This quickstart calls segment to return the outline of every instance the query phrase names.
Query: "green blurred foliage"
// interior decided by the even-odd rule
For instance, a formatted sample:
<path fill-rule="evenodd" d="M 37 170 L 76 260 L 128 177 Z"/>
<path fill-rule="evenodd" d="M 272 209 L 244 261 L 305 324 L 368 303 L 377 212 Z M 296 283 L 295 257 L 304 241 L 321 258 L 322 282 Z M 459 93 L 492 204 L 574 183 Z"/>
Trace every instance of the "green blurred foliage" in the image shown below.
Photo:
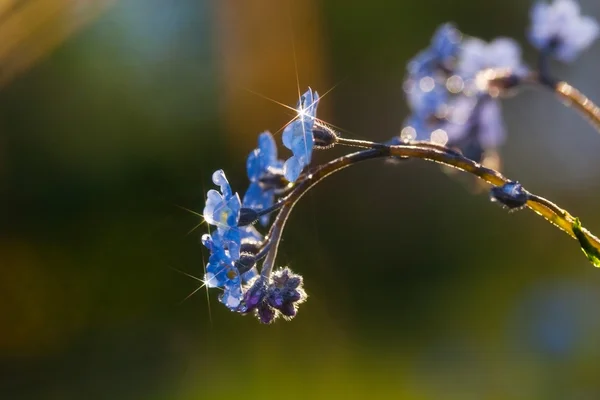
<path fill-rule="evenodd" d="M 236 26 L 217 26 L 219 2 L 181 0 L 175 5 L 159 1 L 123 0 L 80 34 L 0 93 L 1 164 L 0 291 L 0 399 L 166 399 L 295 398 L 486 399 L 594 399 L 600 397 L 600 325 L 594 301 L 600 295 L 600 277 L 570 238 L 527 211 L 511 214 L 491 204 L 470 178 L 442 172 L 438 166 L 416 161 L 397 164 L 374 162 L 345 171 L 316 188 L 293 213 L 284 237 L 279 260 L 304 275 L 309 299 L 293 322 L 264 327 L 249 317 L 236 316 L 217 303 L 216 293 L 202 290 L 182 302 L 199 284 L 176 270 L 201 277 L 206 254 L 198 239 L 205 226 L 186 234 L 200 221 L 178 205 L 200 212 L 213 169 L 224 168 L 239 192 L 245 191 L 244 159 L 236 156 L 250 151 L 224 139 L 225 133 L 219 84 L 223 81 L 215 32 L 235 32 Z M 406 61 L 427 43 L 437 24 L 452 19 L 466 32 L 486 38 L 507 34 L 523 41 L 528 5 L 519 1 L 336 1 L 318 2 L 326 57 L 318 59 L 335 89 L 324 100 L 332 111 L 320 117 L 347 130 L 349 136 L 384 140 L 397 133 L 407 112 L 401 88 Z M 536 144 L 558 147 L 552 128 L 564 121 L 577 129 L 577 142 L 600 152 L 600 140 L 577 116 L 538 93 L 525 93 L 522 98 L 510 99 L 505 108 L 511 133 L 503 154 L 506 174 L 579 215 L 592 230 L 600 231 L 598 174 L 567 188 L 555 184 L 570 179 L 560 174 L 569 158 L 549 161 L 549 173 L 537 170 L 532 160 L 552 156 L 535 149 Z M 545 321 L 541 333 L 534 329 L 535 315 L 566 287 L 583 294 L 583 301 L 572 303 L 570 294 Z M 271 107 L 272 123 L 263 128 L 275 131 L 286 110 Z M 303 39 L 292 4 L 291 23 L 297 42 Z M 554 351 L 553 333 L 570 347 Z M 525 107 L 537 100 L 553 112 Z M 539 122 L 537 129 L 522 126 L 522 120 Z M 250 118 L 254 110 L 244 109 L 238 118 Z M 294 104 L 292 93 L 280 102 Z M 295 57 L 291 48 L 282 58 Z"/>

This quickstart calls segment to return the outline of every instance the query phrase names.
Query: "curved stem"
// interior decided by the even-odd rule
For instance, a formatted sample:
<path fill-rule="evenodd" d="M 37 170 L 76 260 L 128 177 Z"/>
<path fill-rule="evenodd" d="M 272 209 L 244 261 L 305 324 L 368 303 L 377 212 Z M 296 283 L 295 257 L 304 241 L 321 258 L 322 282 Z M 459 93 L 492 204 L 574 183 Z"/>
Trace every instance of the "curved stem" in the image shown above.
<path fill-rule="evenodd" d="M 372 148 L 335 159 L 319 167 L 313 173 L 307 173 L 306 177 L 286 198 L 282 199 L 283 205 L 267 236 L 271 246 L 263 264 L 261 274 L 267 278 L 272 272 L 283 230 L 291 211 L 299 199 L 309 190 L 326 177 L 349 166 L 365 160 L 393 156 L 407 158 L 416 158 L 434 162 L 453 167 L 476 176 L 494 186 L 501 186 L 511 181 L 496 170 L 488 168 L 453 151 L 442 146 L 431 147 L 418 144 L 392 145 L 383 145 L 376 143 L 372 143 Z M 530 193 L 529 199 L 526 204 L 528 208 L 568 234 L 574 239 L 578 239 L 573 227 L 577 222 L 576 218 L 563 209 L 545 198 Z M 600 251 L 600 240 L 583 227 L 581 231 L 591 246 Z M 369 142 L 365 141 L 360 141 L 362 145 L 367 146 Z"/>
<path fill-rule="evenodd" d="M 554 88 L 555 93 L 559 95 L 559 97 L 566 101 L 567 104 L 572 106 L 585 116 L 594 127 L 594 128 L 600 132 L 600 108 L 580 91 L 566 82 L 560 80 Z"/>
<path fill-rule="evenodd" d="M 538 70 L 534 71 L 523 77 L 519 78 L 520 82 L 524 84 L 530 84 L 542 86 L 551 90 L 555 93 L 569 106 L 571 106 L 580 112 L 600 134 L 600 108 L 591 100 L 580 91 L 565 81 L 561 81 L 553 77 L 549 71 L 547 55 L 542 52 L 538 66 Z M 490 76 L 498 76 L 500 80 L 505 80 L 511 76 L 502 75 L 503 69 L 491 69 L 489 72 Z"/>
<path fill-rule="evenodd" d="M 275 264 L 279 243 L 287 220 L 293 208 L 300 198 L 309 190 L 323 179 L 328 176 L 358 162 L 380 157 L 389 156 L 389 147 L 384 145 L 379 145 L 374 149 L 365 150 L 341 157 L 331 161 L 318 168 L 312 173 L 308 173 L 304 181 L 294 188 L 290 194 L 280 201 L 284 203 L 270 229 L 267 238 L 270 244 L 270 250 L 265 258 L 261 271 L 261 275 L 265 277 L 269 277 Z"/>

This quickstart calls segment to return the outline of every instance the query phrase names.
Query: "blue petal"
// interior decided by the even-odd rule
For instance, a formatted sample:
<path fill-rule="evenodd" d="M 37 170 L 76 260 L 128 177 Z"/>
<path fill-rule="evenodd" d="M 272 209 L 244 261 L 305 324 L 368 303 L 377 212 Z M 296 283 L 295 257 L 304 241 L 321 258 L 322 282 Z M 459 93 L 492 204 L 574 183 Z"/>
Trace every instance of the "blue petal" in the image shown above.
<path fill-rule="evenodd" d="M 260 149 L 254 149 L 249 155 L 247 159 L 246 166 L 248 177 L 251 182 L 259 181 L 260 177 L 263 172 L 263 165 L 261 157 Z"/>
<path fill-rule="evenodd" d="M 233 260 L 238 260 L 240 257 L 240 252 L 242 236 L 242 228 L 236 228 L 230 229 L 224 232 L 223 235 L 224 246 L 226 247 L 229 253 L 229 257 Z"/>
<path fill-rule="evenodd" d="M 291 149 L 293 153 L 304 165 L 308 165 L 310 163 L 314 144 L 314 138 L 311 129 L 307 129 L 306 123 L 298 126 L 299 130 L 299 134 L 294 137 L 292 141 L 292 145 Z"/>
<path fill-rule="evenodd" d="M 430 47 L 420 52 L 409 62 L 407 68 L 410 75 L 423 76 L 431 75 L 440 68 L 440 64 L 447 64 L 452 58 L 456 57 L 460 49 L 461 34 L 451 23 L 447 23 L 440 26 L 433 35 L 431 42 Z"/>
<path fill-rule="evenodd" d="M 258 275 L 258 272 L 256 267 L 253 267 L 253 268 L 241 275 L 242 282 L 245 283 L 249 282 L 251 280 Z"/>
<path fill-rule="evenodd" d="M 231 197 L 227 203 L 228 212 L 227 219 L 227 225 L 230 227 L 236 227 L 239 220 L 241 206 L 241 202 L 239 197 L 237 193 Z"/>
<path fill-rule="evenodd" d="M 304 166 L 295 156 L 290 157 L 284 164 L 284 175 L 286 179 L 290 182 L 295 182 L 300 175 Z"/>
<path fill-rule="evenodd" d="M 228 280 L 228 273 L 233 267 L 227 263 L 231 262 L 228 257 L 221 257 L 217 254 L 213 254 L 209 259 L 209 262 L 206 267 L 206 271 L 204 279 L 207 287 L 223 287 Z"/>
<path fill-rule="evenodd" d="M 262 200 L 263 191 L 259 183 L 251 182 L 244 196 L 243 203 L 243 207 L 250 208 L 259 211 L 263 208 L 259 208 L 262 204 L 261 198 Z"/>
<path fill-rule="evenodd" d="M 316 116 L 317 108 L 319 100 L 319 96 L 317 92 L 313 92 L 310 86 L 308 89 L 302 96 L 299 103 L 300 103 L 298 108 L 304 110 L 304 115 L 309 116 L 314 119 Z"/>
<path fill-rule="evenodd" d="M 263 190 L 258 183 L 251 183 L 244 197 L 243 206 L 258 211 L 263 210 L 269 207 L 273 204 L 274 200 L 274 190 Z M 264 215 L 260 220 L 262 225 L 265 226 L 268 224 L 269 219 L 269 215 Z"/>
<path fill-rule="evenodd" d="M 254 226 L 250 225 L 240 228 L 241 239 L 259 242 L 263 241 L 263 237 Z"/>
<path fill-rule="evenodd" d="M 259 137 L 258 144 L 259 142 L 259 149 L 263 159 L 265 160 L 265 165 L 269 165 L 277 160 L 277 148 L 276 143 L 271 133 L 265 130 Z"/>
<path fill-rule="evenodd" d="M 221 192 L 225 198 L 229 198 L 232 194 L 231 188 L 223 170 L 218 170 L 213 173 L 212 178 L 214 184 L 220 186 Z"/>
<path fill-rule="evenodd" d="M 230 310 L 235 311 L 237 310 L 243 298 L 243 295 L 241 286 L 240 277 L 238 276 L 234 279 L 230 279 L 225 286 L 223 294 L 219 297 L 219 301 L 229 308 Z"/>
<path fill-rule="evenodd" d="M 428 49 L 427 49 L 420 52 L 413 58 L 408 62 L 407 69 L 410 75 L 419 75 L 417 76 L 425 75 L 425 76 L 433 74 L 436 66 L 437 59 L 434 53 Z"/>
<path fill-rule="evenodd" d="M 440 26 L 435 33 L 431 42 L 431 49 L 436 54 L 440 61 L 444 62 L 448 59 L 456 55 L 459 49 L 461 38 L 461 34 L 451 23 L 447 23 Z"/>
<path fill-rule="evenodd" d="M 285 127 L 283 132 L 282 135 L 282 141 L 285 147 L 289 149 L 291 149 L 292 143 L 292 139 L 295 133 L 295 129 L 294 129 L 296 121 L 295 119 L 294 121 L 289 124 Z"/>
<path fill-rule="evenodd" d="M 206 221 L 210 224 L 215 225 L 216 223 L 213 217 L 214 213 L 217 208 L 221 207 L 224 202 L 223 196 L 215 190 L 210 189 L 207 194 L 207 198 L 204 210 L 203 211 L 203 216 Z"/>

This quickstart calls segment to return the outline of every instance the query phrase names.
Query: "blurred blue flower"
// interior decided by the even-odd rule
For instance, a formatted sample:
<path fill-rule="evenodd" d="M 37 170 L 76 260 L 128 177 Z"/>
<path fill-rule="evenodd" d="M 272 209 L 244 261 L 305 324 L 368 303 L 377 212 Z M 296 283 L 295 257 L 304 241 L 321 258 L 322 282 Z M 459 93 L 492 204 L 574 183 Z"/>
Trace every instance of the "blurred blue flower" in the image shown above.
<path fill-rule="evenodd" d="M 453 24 L 447 23 L 440 26 L 435 32 L 430 44 L 430 47 L 422 51 L 409 61 L 407 68 L 410 75 L 417 76 L 425 76 L 434 74 L 439 69 L 449 69 L 451 64 L 458 52 L 462 35 Z"/>
<path fill-rule="evenodd" d="M 506 131 L 500 101 L 487 95 L 481 95 L 477 97 L 460 96 L 456 98 L 449 110 L 448 120 L 442 129 L 447 133 L 450 146 L 459 148 L 465 156 L 480 163 L 486 151 L 496 149 L 505 141 Z"/>
<path fill-rule="evenodd" d="M 413 114 L 420 119 L 426 119 L 435 114 L 448 102 L 449 94 L 443 83 L 436 82 L 432 77 L 423 77 L 416 80 L 409 79 L 405 84 L 405 89 L 407 102 Z"/>
<path fill-rule="evenodd" d="M 504 123 L 500 101 L 492 98 L 487 98 L 479 101 L 483 102 L 478 108 L 478 139 L 481 145 L 485 149 L 491 149 L 499 147 L 504 142 L 506 135 L 506 129 Z"/>
<path fill-rule="evenodd" d="M 488 68 L 507 68 L 518 75 L 522 75 L 526 70 L 521 60 L 521 49 L 517 42 L 509 38 L 500 37 L 488 43 L 478 38 L 470 38 L 464 41 L 462 44 L 457 67 L 457 73 L 465 80 L 475 78 L 476 74 L 481 71 Z"/>
<path fill-rule="evenodd" d="M 543 51 L 547 51 L 560 61 L 571 62 L 584 50 L 592 44 L 598 37 L 600 30 L 597 20 L 590 17 L 581 15 L 579 4 L 574 0 L 556 0 L 551 4 L 540 2 L 536 3 L 531 10 L 531 26 L 529 32 L 529 41 L 537 48 Z"/>
<path fill-rule="evenodd" d="M 316 115 L 319 98 L 318 93 L 309 88 L 301 97 L 297 105 L 298 116 L 284 129 L 282 138 L 284 146 L 291 150 L 294 154 L 285 163 L 283 167 L 284 177 L 291 182 L 295 182 L 304 168 L 310 163 L 314 144 L 314 139 L 312 131 Z"/>
<path fill-rule="evenodd" d="M 243 206 L 257 211 L 261 211 L 273 205 L 275 194 L 276 185 L 267 183 L 278 179 L 270 179 L 283 174 L 283 162 L 277 158 L 277 147 L 274 139 L 270 132 L 266 131 L 259 136 L 258 143 L 258 148 L 252 151 L 248 157 L 246 166 L 248 177 L 251 183 L 244 196 L 243 202 Z M 267 226 L 269 219 L 269 215 L 265 215 L 260 218 L 262 225 Z"/>
<path fill-rule="evenodd" d="M 597 339 L 600 328 L 600 319 L 598 315 L 596 306 L 599 300 L 598 291 L 586 282 L 546 282 L 530 288 L 526 291 L 516 310 L 513 328 L 517 338 L 529 349 L 537 350 L 541 355 L 561 359 L 578 355 L 589 354 L 597 349 Z"/>
<path fill-rule="evenodd" d="M 213 173 L 212 179 L 214 184 L 220 186 L 221 193 L 213 189 L 209 190 L 207 194 L 207 198 L 205 207 L 203 211 L 203 216 L 206 222 L 217 227 L 220 233 L 224 235 L 230 232 L 234 235 L 237 228 L 241 206 L 241 202 L 237 193 L 233 194 L 230 186 L 224 174 L 223 170 L 218 170 Z"/>

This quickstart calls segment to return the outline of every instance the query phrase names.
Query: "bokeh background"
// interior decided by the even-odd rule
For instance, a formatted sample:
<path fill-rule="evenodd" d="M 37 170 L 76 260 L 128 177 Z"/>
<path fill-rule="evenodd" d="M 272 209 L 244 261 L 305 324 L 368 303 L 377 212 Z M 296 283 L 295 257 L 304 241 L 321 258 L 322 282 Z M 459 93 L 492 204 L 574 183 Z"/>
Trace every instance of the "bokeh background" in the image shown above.
<path fill-rule="evenodd" d="M 376 160 L 339 173 L 311 192 L 296 209 L 285 233 L 278 261 L 303 274 L 310 298 L 293 322 L 262 326 L 250 317 L 235 316 L 217 302 L 217 292 L 200 291 L 183 301 L 199 284 L 178 271 L 201 277 L 206 253 L 198 239 L 205 227 L 188 234 L 200 219 L 178 207 L 201 211 L 212 171 L 223 167 L 237 192 L 246 190 L 245 159 L 262 130 L 278 131 L 290 118 L 290 112 L 275 101 L 292 105 L 308 84 L 323 94 L 318 116 L 342 128 L 348 137 L 386 140 L 399 132 L 407 112 L 401 87 L 407 61 L 428 43 L 434 28 L 451 19 L 466 33 L 487 39 L 506 34 L 523 43 L 525 59 L 533 64 L 536 55 L 524 40 L 530 2 L 519 0 L 322 1 L 314 0 L 177 0 L 3 0 L 0 7 L 0 399 L 334 399 L 600 399 L 600 272 L 589 264 L 574 241 L 527 210 L 511 214 L 491 203 L 471 180 L 420 161 L 392 164 Z M 510 138 L 502 150 L 504 173 L 573 212 L 592 230 L 600 233 L 600 137 L 582 118 L 542 90 L 528 90 L 503 104 Z M 553 65 L 554 71 L 599 101 L 598 70 L 600 45 L 596 45 L 572 66 Z M 581 0 L 585 12 L 600 18 L 600 2 Z M 317 162 L 341 153 L 317 153 Z"/>

